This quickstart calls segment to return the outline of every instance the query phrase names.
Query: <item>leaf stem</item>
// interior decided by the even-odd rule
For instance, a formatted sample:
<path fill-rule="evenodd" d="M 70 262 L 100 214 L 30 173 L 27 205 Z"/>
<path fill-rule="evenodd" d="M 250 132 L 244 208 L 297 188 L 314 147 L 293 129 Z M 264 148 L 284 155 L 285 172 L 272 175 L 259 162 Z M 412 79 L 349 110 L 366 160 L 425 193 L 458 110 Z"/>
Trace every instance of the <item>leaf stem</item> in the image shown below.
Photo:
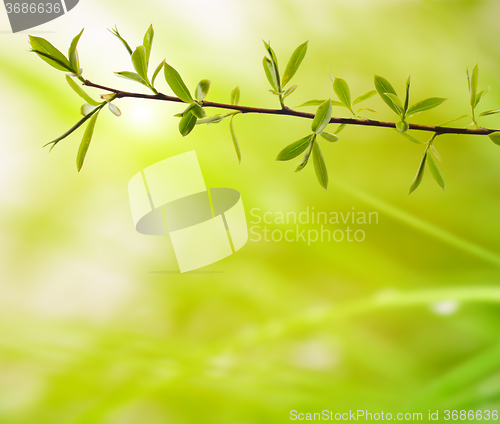
<path fill-rule="evenodd" d="M 283 94 L 279 94 L 279 98 L 280 104 L 282 108 L 282 109 L 286 109 L 286 107 L 284 103 L 283 96 Z"/>

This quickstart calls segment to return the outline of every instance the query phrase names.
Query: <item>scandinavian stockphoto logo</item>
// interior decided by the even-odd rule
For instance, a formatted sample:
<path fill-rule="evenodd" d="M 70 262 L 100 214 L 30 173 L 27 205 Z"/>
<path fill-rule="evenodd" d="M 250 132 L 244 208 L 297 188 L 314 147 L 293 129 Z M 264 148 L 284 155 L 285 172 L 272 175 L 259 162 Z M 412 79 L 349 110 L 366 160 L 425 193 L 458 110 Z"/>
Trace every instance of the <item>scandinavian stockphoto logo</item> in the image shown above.
<path fill-rule="evenodd" d="M 55 19 L 70 11 L 78 4 L 79 0 L 30 0 L 20 1 L 4 0 L 4 2 L 12 30 L 14 33 L 35 27 Z"/>
<path fill-rule="evenodd" d="M 248 240 L 248 231 L 245 212 L 239 191 L 227 188 L 207 188 L 194 150 L 161 161 L 146 168 L 131 179 L 129 183 L 129 195 L 133 219 L 137 232 L 148 235 L 170 235 L 181 273 L 209 265 L 223 259 L 242 248 Z"/>

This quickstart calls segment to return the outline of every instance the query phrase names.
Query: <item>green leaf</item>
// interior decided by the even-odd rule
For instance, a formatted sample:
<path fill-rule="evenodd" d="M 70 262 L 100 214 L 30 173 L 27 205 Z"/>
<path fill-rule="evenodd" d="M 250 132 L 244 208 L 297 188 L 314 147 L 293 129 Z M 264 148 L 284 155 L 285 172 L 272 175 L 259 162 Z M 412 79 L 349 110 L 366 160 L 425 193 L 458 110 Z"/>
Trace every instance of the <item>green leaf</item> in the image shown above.
<path fill-rule="evenodd" d="M 328 100 L 319 106 L 319 107 L 313 120 L 311 128 L 314 133 L 318 134 L 322 132 L 328 124 L 331 118 L 332 110 L 332 106 L 330 100 Z"/>
<path fill-rule="evenodd" d="M 414 137 L 408 133 L 406 132 L 401 132 L 397 129 L 394 130 L 399 134 L 403 136 L 410 141 L 416 144 L 426 144 L 428 143 L 419 140 Z"/>
<path fill-rule="evenodd" d="M 144 37 L 143 44 L 144 49 L 145 47 L 146 66 L 146 70 L 147 70 L 149 63 L 150 55 L 153 42 L 154 34 L 153 26 L 151 24 Z"/>
<path fill-rule="evenodd" d="M 73 72 L 71 65 L 66 57 L 48 41 L 42 38 L 33 36 L 29 36 L 29 38 L 32 49 L 40 58 L 53 67 L 59 70 Z"/>
<path fill-rule="evenodd" d="M 478 80 L 478 72 L 479 74 L 478 68 L 478 67 L 477 63 L 473 69 L 472 74 L 470 80 L 470 104 L 473 109 L 475 106 L 477 90 Z"/>
<path fill-rule="evenodd" d="M 129 53 L 131 56 L 133 52 L 129 45 L 125 40 L 120 34 L 118 31 L 119 30 L 115 27 L 114 29 L 108 30 L 109 31 L 119 39 L 125 47 Z"/>
<path fill-rule="evenodd" d="M 317 142 L 314 142 L 312 148 L 313 152 L 313 161 L 316 175 L 319 182 L 322 187 L 327 191 L 328 183 L 328 174 L 325 162 L 320 148 Z"/>
<path fill-rule="evenodd" d="M 135 73 L 127 71 L 124 71 L 120 72 L 115 72 L 116 75 L 122 78 L 134 81 L 142 84 L 146 86 L 148 86 L 147 82 L 139 75 Z"/>
<path fill-rule="evenodd" d="M 174 116 L 178 116 L 183 117 L 184 116 L 193 109 L 196 105 L 196 104 L 197 103 L 193 102 L 189 104 L 182 113 L 181 113 Z"/>
<path fill-rule="evenodd" d="M 67 71 L 73 74 L 73 70 L 71 68 L 67 68 L 65 63 L 44 52 L 37 50 L 32 50 L 30 51 L 37 54 L 37 55 L 48 63 L 49 63 L 54 67 L 59 70 Z M 60 67 L 58 67 L 54 66 L 56 65 Z"/>
<path fill-rule="evenodd" d="M 377 113 L 377 111 L 373 109 L 369 108 L 360 108 L 356 111 L 356 115 L 357 115 L 361 112 L 364 111 L 368 111 L 373 113 Z"/>
<path fill-rule="evenodd" d="M 296 107 L 316 106 L 318 106 L 324 103 L 326 101 L 324 100 L 310 100 Z"/>
<path fill-rule="evenodd" d="M 470 94 L 471 84 L 469 71 L 467 66 L 466 68 L 466 73 L 468 84 L 468 88 Z"/>
<path fill-rule="evenodd" d="M 115 105 L 111 103 L 108 103 L 108 107 L 111 112 L 116 116 L 119 117 L 121 116 L 121 112 L 119 108 Z"/>
<path fill-rule="evenodd" d="M 165 60 L 163 60 L 158 66 L 154 72 L 154 73 L 152 77 L 151 84 L 154 88 L 155 81 L 157 77 L 157 76 L 163 67 L 165 63 Z"/>
<path fill-rule="evenodd" d="M 465 118 L 473 119 L 468 115 L 463 115 L 459 117 L 458 117 L 440 124 L 437 126 L 441 127 L 452 123 Z M 480 114 L 479 116 L 481 116 Z"/>
<path fill-rule="evenodd" d="M 70 135 L 75 131 L 81 126 L 96 113 L 98 112 L 104 107 L 105 103 L 104 103 L 97 106 L 99 107 L 94 108 L 91 112 L 87 114 L 71 128 L 66 132 L 62 135 L 54 140 L 44 145 L 44 147 L 49 145 L 52 144 L 51 151 L 55 146 L 56 144 Z"/>
<path fill-rule="evenodd" d="M 384 93 L 384 95 L 388 97 L 391 102 L 395 105 L 399 112 L 400 113 L 402 113 L 404 109 L 404 107 L 402 103 L 399 98 L 395 95 L 391 93 Z"/>
<path fill-rule="evenodd" d="M 215 124 L 220 122 L 225 118 L 234 114 L 232 113 L 228 114 L 219 114 L 209 117 L 199 120 L 196 123 L 196 125 L 203 124 Z"/>
<path fill-rule="evenodd" d="M 79 74 L 80 72 L 80 67 L 77 49 L 77 45 L 81 36 L 83 33 L 84 29 L 81 30 L 81 31 L 72 41 L 69 48 L 68 53 L 69 62 L 75 74 Z"/>
<path fill-rule="evenodd" d="M 278 81 L 275 74 L 273 64 L 269 58 L 265 57 L 263 59 L 263 65 L 265 72 L 267 78 L 271 86 L 275 91 L 279 91 L 278 85 Z"/>
<path fill-rule="evenodd" d="M 476 107 L 485 95 L 489 92 L 491 88 L 489 87 L 479 92 L 475 97 L 475 101 L 474 108 Z"/>
<path fill-rule="evenodd" d="M 66 79 L 71 88 L 83 99 L 88 103 L 93 106 L 97 106 L 100 104 L 99 103 L 91 98 L 80 86 L 80 85 L 75 82 L 70 76 L 66 75 Z"/>
<path fill-rule="evenodd" d="M 165 74 L 165 78 L 168 84 L 174 93 L 183 101 L 187 103 L 192 103 L 193 99 L 188 89 L 177 71 L 167 63 L 165 61 L 164 70 Z"/>
<path fill-rule="evenodd" d="M 406 133 L 407 132 L 409 128 L 409 124 L 408 123 L 404 121 L 399 121 L 401 122 L 396 123 L 396 129 L 402 133 Z"/>
<path fill-rule="evenodd" d="M 324 131 L 319 134 L 323 137 L 323 138 L 329 142 L 333 142 L 338 141 L 339 137 L 334 134 Z"/>
<path fill-rule="evenodd" d="M 215 116 L 208 117 L 204 119 L 198 120 L 197 119 L 196 125 L 207 124 L 214 124 L 218 123 L 222 121 L 221 115 L 213 115 Z"/>
<path fill-rule="evenodd" d="M 239 163 L 241 163 L 241 153 L 237 138 L 235 133 L 233 124 L 234 114 L 231 118 L 230 123 L 230 131 L 233 143 L 236 153 Z"/>
<path fill-rule="evenodd" d="M 296 85 L 294 85 L 292 86 L 284 92 L 283 96 L 283 100 L 284 99 L 290 95 L 296 90 L 298 86 Z"/>
<path fill-rule="evenodd" d="M 84 162 L 93 134 L 96 122 L 98 117 L 98 113 L 95 113 L 91 118 L 88 124 L 80 145 L 78 152 L 76 161 L 78 172 L 80 172 Z"/>
<path fill-rule="evenodd" d="M 405 113 L 408 111 L 409 102 L 410 94 L 409 96 L 410 90 L 410 82 L 411 76 L 409 76 L 406 83 L 406 95 L 405 100 L 404 109 L 403 109 Z"/>
<path fill-rule="evenodd" d="M 295 172 L 298 172 L 305 168 L 305 167 L 308 163 L 312 150 L 313 146 L 315 143 L 315 141 L 316 135 L 314 134 L 310 142 L 309 143 L 309 148 L 307 149 L 302 161 L 296 169 Z"/>
<path fill-rule="evenodd" d="M 420 165 L 416 175 L 410 187 L 409 194 L 411 194 L 417 189 L 421 182 L 422 181 L 425 169 L 425 165 L 427 157 L 427 153 L 426 151 L 422 157 Z"/>
<path fill-rule="evenodd" d="M 200 105 L 196 104 L 195 103 L 191 110 L 192 112 L 197 118 L 202 119 L 206 117 L 207 117 L 206 113 L 203 108 Z"/>
<path fill-rule="evenodd" d="M 350 90 L 346 81 L 340 78 L 335 78 L 333 84 L 333 88 L 338 97 L 340 101 L 346 108 L 351 109 L 351 101 Z"/>
<path fill-rule="evenodd" d="M 396 92 L 390 83 L 384 78 L 375 74 L 374 81 L 375 87 L 382 99 L 393 111 L 399 115 L 400 112 L 389 97 L 386 96 L 385 93 L 389 93 L 397 96 Z"/>
<path fill-rule="evenodd" d="M 182 136 L 184 137 L 188 135 L 193 129 L 196 124 L 197 118 L 191 112 L 187 112 L 181 119 L 179 125 L 179 130 Z"/>
<path fill-rule="evenodd" d="M 275 54 L 273 49 L 271 48 L 270 43 L 265 42 L 267 41 L 262 40 L 265 46 L 266 50 L 269 54 L 272 60 L 276 63 L 277 63 L 276 55 Z"/>
<path fill-rule="evenodd" d="M 146 81 L 148 80 L 147 75 L 147 69 L 148 67 L 146 59 L 146 49 L 142 46 L 138 46 L 131 56 L 134 67 L 138 75 L 139 75 Z"/>
<path fill-rule="evenodd" d="M 496 110 L 491 110 L 483 112 L 482 113 L 478 115 L 478 117 L 491 115 L 500 113 L 500 109 L 494 109 Z"/>
<path fill-rule="evenodd" d="M 440 162 L 442 162 L 442 158 L 433 144 L 431 143 L 429 147 L 429 149 L 439 161 Z"/>
<path fill-rule="evenodd" d="M 285 70 L 283 77 L 282 86 L 285 87 L 288 82 L 293 78 L 305 56 L 307 51 L 308 41 L 302 44 L 295 50 L 290 59 Z"/>
<path fill-rule="evenodd" d="M 278 64 L 277 58 L 274 52 L 274 51 L 270 45 L 264 41 L 265 46 L 270 56 L 272 62 L 273 68 L 273 72 L 274 72 L 277 83 L 277 91 L 281 91 L 280 77 L 279 73 Z"/>
<path fill-rule="evenodd" d="M 206 79 L 202 79 L 198 84 L 196 88 L 195 93 L 196 98 L 198 101 L 202 101 L 207 95 L 210 87 L 211 81 L 210 81 Z"/>
<path fill-rule="evenodd" d="M 337 134 L 341 132 L 346 126 L 346 124 L 341 124 L 341 126 L 340 124 L 338 128 L 337 126 L 337 128 L 334 132 L 334 134 Z"/>
<path fill-rule="evenodd" d="M 239 104 L 240 96 L 240 90 L 239 86 L 235 86 L 231 92 L 231 105 L 237 105 Z"/>
<path fill-rule="evenodd" d="M 304 103 L 296 107 L 316 106 L 318 106 L 324 103 L 327 100 L 318 100 L 314 99 L 316 100 L 311 100 Z M 331 102 L 332 106 L 336 106 L 345 107 L 343 104 L 337 101 L 335 101 L 331 100 Z"/>
<path fill-rule="evenodd" d="M 500 132 L 494 132 L 488 135 L 488 136 L 495 144 L 500 145 Z"/>
<path fill-rule="evenodd" d="M 276 159 L 278 161 L 287 161 L 292 159 L 296 157 L 302 153 L 308 146 L 310 141 L 313 135 L 311 134 L 285 147 L 278 155 Z"/>
<path fill-rule="evenodd" d="M 318 106 L 326 102 L 326 100 L 310 100 L 306 102 L 300 105 L 294 107 Z M 329 101 L 331 102 L 332 106 L 339 106 L 343 107 L 345 106 L 341 103 L 334 100 Z"/>
<path fill-rule="evenodd" d="M 448 99 L 442 98 L 432 97 L 434 98 L 429 98 L 416 103 L 409 108 L 408 113 L 410 115 L 411 115 L 424 111 L 432 109 L 440 105 Z"/>
<path fill-rule="evenodd" d="M 377 92 L 376 90 L 372 90 L 356 98 L 352 104 L 353 105 L 355 105 L 366 100 L 367 100 L 377 94 Z"/>
<path fill-rule="evenodd" d="M 427 153 L 426 158 L 427 156 L 427 164 L 431 174 L 440 187 L 444 190 L 445 188 L 445 184 L 444 180 L 431 155 Z"/>

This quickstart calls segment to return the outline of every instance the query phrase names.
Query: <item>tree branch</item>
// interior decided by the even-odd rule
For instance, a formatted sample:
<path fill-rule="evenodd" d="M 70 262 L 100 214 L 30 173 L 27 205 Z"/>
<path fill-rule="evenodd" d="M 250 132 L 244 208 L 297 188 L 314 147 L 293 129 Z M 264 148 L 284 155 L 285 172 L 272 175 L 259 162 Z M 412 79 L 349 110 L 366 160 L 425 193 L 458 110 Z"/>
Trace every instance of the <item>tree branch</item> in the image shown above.
<path fill-rule="evenodd" d="M 286 107 L 283 109 L 270 109 L 233 105 L 206 101 L 202 101 L 203 107 L 210 107 L 224 109 L 236 110 L 242 113 L 254 113 L 278 115 L 292 116 L 310 119 L 314 119 L 315 114 L 297 111 Z M 438 135 L 447 134 L 482 135 L 488 135 L 499 130 L 482 128 L 474 129 L 455 128 L 449 127 L 430 126 L 415 124 L 409 124 L 409 129 L 430 132 L 432 132 Z M 93 83 L 89 80 L 85 80 L 84 86 L 92 87 L 115 93 L 117 98 L 136 98 L 184 103 L 182 100 L 177 97 L 167 95 L 160 93 L 153 95 L 128 92 L 115 89 Z M 396 128 L 396 124 L 392 122 L 388 122 L 366 119 L 340 118 L 332 117 L 329 123 L 375 127 Z"/>

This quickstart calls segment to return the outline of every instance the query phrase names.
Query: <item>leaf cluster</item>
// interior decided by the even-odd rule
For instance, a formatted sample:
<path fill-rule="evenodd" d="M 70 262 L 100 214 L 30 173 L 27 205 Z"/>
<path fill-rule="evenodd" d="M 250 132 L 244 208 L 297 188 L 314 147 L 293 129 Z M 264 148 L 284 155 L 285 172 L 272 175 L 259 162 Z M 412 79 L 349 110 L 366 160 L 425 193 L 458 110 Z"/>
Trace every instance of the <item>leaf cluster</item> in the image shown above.
<path fill-rule="evenodd" d="M 408 118 L 410 118 L 424 111 L 430 110 L 442 104 L 442 103 L 448 99 L 436 97 L 428 98 L 409 106 L 410 92 L 410 86 L 411 78 L 409 76 L 406 82 L 405 98 L 404 103 L 399 98 L 394 88 L 387 79 L 377 75 L 375 75 L 374 80 L 375 87 L 380 96 L 385 103 L 400 117 L 400 121 L 396 125 L 396 127 L 400 132 L 405 133 L 409 128 Z"/>
<path fill-rule="evenodd" d="M 443 178 L 437 166 L 433 156 L 440 162 L 442 162 L 441 156 L 439 154 L 433 144 L 433 143 L 437 135 L 434 135 L 429 142 L 428 142 L 422 157 L 416 174 L 410 186 L 409 194 L 413 193 L 418 187 L 422 181 L 424 175 L 426 163 L 431 174 L 434 179 L 443 190 L 445 189 L 445 183 Z"/>
<path fill-rule="evenodd" d="M 305 151 L 302 161 L 296 168 L 296 172 L 301 171 L 307 165 L 312 153 L 315 172 L 319 183 L 326 191 L 329 181 L 328 174 L 324 158 L 316 137 L 319 135 L 328 142 L 334 142 L 338 140 L 337 131 L 333 133 L 327 132 L 325 130 L 330 121 L 332 113 L 332 103 L 330 98 L 319 105 L 311 126 L 312 133 L 284 148 L 278 155 L 276 160 L 281 161 L 287 161 L 295 158 Z"/>
<path fill-rule="evenodd" d="M 278 96 L 282 108 L 285 108 L 284 99 L 291 95 L 296 90 L 298 86 L 294 85 L 286 89 L 286 86 L 296 73 L 304 58 L 307 51 L 308 41 L 298 46 L 291 56 L 281 79 L 278 65 L 278 61 L 275 53 L 270 44 L 264 41 L 265 48 L 269 56 L 264 56 L 263 61 L 263 65 L 266 77 L 272 88 L 270 92 L 274 95 Z"/>
<path fill-rule="evenodd" d="M 371 90 L 359 96 L 352 101 L 351 100 L 351 92 L 348 83 L 343 79 L 339 78 L 335 78 L 329 73 L 330 78 L 333 84 L 333 89 L 339 100 L 340 101 L 331 100 L 332 106 L 342 107 L 349 110 L 353 118 L 360 118 L 360 113 L 364 111 L 368 111 L 372 113 L 377 113 L 377 111 L 371 108 L 363 107 L 354 111 L 354 106 L 371 98 L 377 94 L 376 90 Z M 317 106 L 325 102 L 325 100 L 321 100 L 313 99 L 315 100 L 310 100 L 296 107 Z"/>
<path fill-rule="evenodd" d="M 489 92 L 491 88 L 488 87 L 478 92 L 479 71 L 477 63 L 470 74 L 468 67 L 466 68 L 466 72 L 469 94 L 470 114 L 465 114 L 453 119 L 440 124 L 441 127 L 467 118 L 469 121 L 468 127 L 472 126 L 479 129 L 478 119 L 487 116 L 494 115 L 500 113 L 500 109 L 488 110 L 480 113 L 476 117 L 476 109 L 481 101 Z M 489 135 L 490 140 L 494 142 L 495 144 L 500 145 L 500 132 L 494 132 Z"/>
<path fill-rule="evenodd" d="M 73 39 L 68 50 L 68 58 L 48 41 L 42 38 L 33 36 L 29 36 L 29 40 L 32 48 L 32 52 L 36 53 L 40 58 L 53 67 L 61 71 L 68 72 L 65 77 L 69 85 L 77 95 L 83 99 L 86 103 L 81 106 L 80 110 L 83 117 L 75 125 L 62 135 L 54 140 L 46 144 L 51 146 L 51 150 L 62 140 L 69 136 L 84 124 L 88 123 L 78 151 L 76 163 L 79 172 L 83 165 L 92 137 L 98 116 L 105 105 L 108 105 L 110 111 L 117 116 L 121 115 L 120 109 L 111 103 L 115 98 L 115 94 L 104 96 L 103 102 L 99 102 L 90 97 L 74 79 L 85 82 L 82 76 L 83 71 L 81 67 L 77 47 L 78 43 L 85 29 L 82 29 L 80 33 Z"/>
<path fill-rule="evenodd" d="M 48 41 L 40 37 L 33 36 L 29 36 L 29 40 L 31 47 L 31 51 L 37 54 L 38 56 L 52 67 L 61 71 L 68 72 L 73 76 L 78 77 L 83 81 L 84 81 L 81 77 L 83 71 L 80 66 L 79 58 L 77 48 L 78 43 L 84 31 L 83 29 L 72 41 L 68 50 L 68 58 Z"/>

